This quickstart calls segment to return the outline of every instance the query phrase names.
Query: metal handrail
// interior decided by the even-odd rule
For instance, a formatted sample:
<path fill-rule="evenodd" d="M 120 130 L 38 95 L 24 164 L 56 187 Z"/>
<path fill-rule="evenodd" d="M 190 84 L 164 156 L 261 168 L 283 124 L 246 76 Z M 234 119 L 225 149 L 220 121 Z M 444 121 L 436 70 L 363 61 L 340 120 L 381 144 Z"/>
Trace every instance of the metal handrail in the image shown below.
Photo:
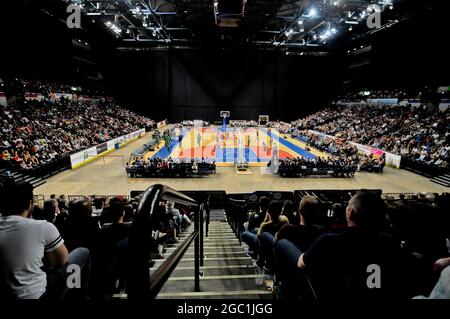
<path fill-rule="evenodd" d="M 131 271 L 129 277 L 127 291 L 128 298 L 133 299 L 141 299 L 154 298 L 158 293 L 187 250 L 193 239 L 196 243 L 195 256 L 196 265 L 195 266 L 196 286 L 198 285 L 199 277 L 199 267 L 196 266 L 199 261 L 199 248 L 198 250 L 199 233 L 198 226 L 203 205 L 199 206 L 197 202 L 191 198 L 169 187 L 159 184 L 151 186 L 144 192 L 138 207 L 131 229 L 129 240 L 129 261 Z M 164 262 L 158 269 L 156 273 L 150 277 L 150 249 L 152 242 L 152 217 L 161 200 L 165 201 L 169 200 L 179 204 L 200 208 L 196 212 L 195 220 L 196 226 L 194 231 Z"/>

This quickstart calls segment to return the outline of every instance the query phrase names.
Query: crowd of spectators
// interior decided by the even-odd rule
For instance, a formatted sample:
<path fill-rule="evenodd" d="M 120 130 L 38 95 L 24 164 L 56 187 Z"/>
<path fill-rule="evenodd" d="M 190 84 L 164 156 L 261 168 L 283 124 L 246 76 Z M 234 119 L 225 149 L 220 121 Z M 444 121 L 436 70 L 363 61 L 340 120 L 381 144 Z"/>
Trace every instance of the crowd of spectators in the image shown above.
<path fill-rule="evenodd" d="M 15 78 L 17 79 L 5 79 L 4 81 L 0 78 L 0 85 L 1 89 L 11 96 L 18 95 L 23 95 L 27 93 L 38 94 L 42 95 L 48 99 L 55 93 L 68 94 L 73 94 L 79 96 L 83 96 L 105 98 L 105 91 L 97 88 L 82 87 L 77 84 L 47 81 L 34 79 L 32 80 Z"/>
<path fill-rule="evenodd" d="M 331 157 L 328 158 L 316 157 L 312 159 L 304 158 L 291 158 L 281 159 L 278 169 L 278 175 L 285 177 L 292 177 L 311 176 L 315 175 L 320 176 L 345 177 L 353 177 L 358 169 L 358 158 L 346 157 L 347 156 Z"/>
<path fill-rule="evenodd" d="M 179 177 L 202 176 L 207 176 L 216 172 L 216 165 L 214 160 L 210 161 L 203 158 L 201 159 L 174 159 L 170 157 L 164 158 L 159 157 L 146 159 L 142 156 L 134 159 L 126 164 L 126 172 L 131 177 Z"/>
<path fill-rule="evenodd" d="M 393 98 L 402 99 L 406 97 L 406 90 L 402 89 L 394 89 L 389 89 L 362 89 L 355 92 L 355 91 L 350 92 L 344 95 L 341 99 L 343 101 L 359 102 L 368 99 L 374 99 Z"/>
<path fill-rule="evenodd" d="M 438 112 L 431 112 L 425 107 L 414 108 L 406 105 L 355 105 L 349 106 L 339 105 L 332 109 L 327 109 L 293 123 L 299 130 L 311 129 L 331 135 L 342 139 L 366 145 L 399 155 L 405 158 L 431 166 L 448 169 L 450 162 L 450 111 Z"/>
<path fill-rule="evenodd" d="M 88 272 L 82 272 L 82 291 L 78 290 L 86 298 L 103 298 L 110 295 L 125 285 L 128 237 L 133 219 L 137 209 L 139 198 L 128 200 L 125 195 L 111 198 L 87 196 L 69 202 L 64 195 L 59 196 L 53 195 L 40 206 L 33 203 L 33 194 L 32 185 L 25 183 L 19 183 L 3 189 L 0 193 L 1 206 L 0 211 L 0 259 L 2 266 L 0 270 L 0 294 L 3 298 L 60 299 L 66 289 L 67 264 L 77 264 Z"/>
<path fill-rule="evenodd" d="M 196 121 L 190 120 L 185 120 L 181 122 L 182 126 L 192 127 L 193 126 L 206 127 L 210 125 L 210 123 L 206 121 L 202 120 L 194 120 Z"/>
<path fill-rule="evenodd" d="M 274 128 L 283 134 L 287 134 L 291 132 L 291 127 L 293 126 L 289 123 L 282 122 L 278 121 L 270 121 L 267 123 L 267 127 L 272 128 Z"/>
<path fill-rule="evenodd" d="M 317 191 L 310 191 L 308 195 L 302 197 L 297 210 L 290 199 L 281 203 L 263 196 L 259 201 L 259 210 L 248 215 L 248 222 L 243 225 L 245 231 L 241 233 L 242 240 L 248 245 L 248 254 L 256 260 L 257 273 L 265 272 L 266 277 L 275 274 L 275 291 L 281 298 L 316 298 L 330 300 L 377 298 L 403 299 L 421 296 L 420 298 L 450 298 L 448 287 L 448 273 L 450 265 L 450 248 L 448 241 L 450 234 L 448 210 L 450 203 L 450 195 L 446 194 L 410 199 L 383 200 L 374 192 L 358 192 L 350 198 L 335 202 L 330 202 Z M 381 285 L 374 290 L 367 285 L 369 264 L 378 264 L 381 268 Z"/>
<path fill-rule="evenodd" d="M 105 102 L 98 104 L 62 99 L 53 103 L 47 100 L 39 101 L 19 101 L 13 106 L 1 107 L 0 118 L 1 127 L 0 132 L 0 165 L 29 171 L 66 157 L 70 154 L 119 136 L 130 133 L 142 128 L 151 128 L 155 125 L 154 121 L 144 116 L 139 115 L 110 102 Z"/>

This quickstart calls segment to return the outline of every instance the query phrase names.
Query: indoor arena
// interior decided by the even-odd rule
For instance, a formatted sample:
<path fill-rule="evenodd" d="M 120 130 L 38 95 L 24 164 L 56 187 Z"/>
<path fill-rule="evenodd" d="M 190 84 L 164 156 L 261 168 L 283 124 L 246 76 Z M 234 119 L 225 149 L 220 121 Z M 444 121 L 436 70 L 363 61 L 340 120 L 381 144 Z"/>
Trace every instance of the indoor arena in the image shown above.
<path fill-rule="evenodd" d="M 183 314 L 217 317 L 224 314 L 281 316 L 281 309 L 294 309 L 300 304 L 319 304 L 332 301 L 397 302 L 421 299 L 450 299 L 450 84 L 448 50 L 445 45 L 448 4 L 440 1 L 378 0 L 122 0 L 15 0 L 0 7 L 0 300 L 36 299 L 40 302 L 100 302 L 149 301 L 172 315 Z"/>

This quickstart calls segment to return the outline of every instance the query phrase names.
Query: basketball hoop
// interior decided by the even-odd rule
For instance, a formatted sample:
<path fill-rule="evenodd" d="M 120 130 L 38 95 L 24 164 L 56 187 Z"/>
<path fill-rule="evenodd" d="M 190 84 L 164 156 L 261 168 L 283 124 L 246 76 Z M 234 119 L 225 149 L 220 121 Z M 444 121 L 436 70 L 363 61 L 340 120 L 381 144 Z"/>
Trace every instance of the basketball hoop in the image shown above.
<path fill-rule="evenodd" d="M 230 116 L 230 111 L 220 111 L 220 117 L 223 118 L 229 118 Z"/>

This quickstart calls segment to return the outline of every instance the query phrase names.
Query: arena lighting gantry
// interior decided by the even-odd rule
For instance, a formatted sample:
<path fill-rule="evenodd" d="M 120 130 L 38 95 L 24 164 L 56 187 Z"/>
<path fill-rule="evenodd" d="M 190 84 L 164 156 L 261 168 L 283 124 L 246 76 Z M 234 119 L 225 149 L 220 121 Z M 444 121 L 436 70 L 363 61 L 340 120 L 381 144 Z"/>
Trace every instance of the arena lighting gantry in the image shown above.
<path fill-rule="evenodd" d="M 418 6 L 426 6 L 423 1 L 390 0 L 227 0 L 41 0 L 37 5 L 49 12 L 55 11 L 60 15 L 69 15 L 60 7 L 74 4 L 81 7 L 83 29 L 102 28 L 108 31 L 110 37 L 118 43 L 118 49 L 153 48 L 199 48 L 248 47 L 256 49 L 289 51 L 307 54 L 328 52 L 355 39 L 361 40 L 370 33 L 382 30 L 408 17 L 419 10 Z M 381 24 L 376 28 L 367 27 L 367 19 L 376 12 L 381 12 Z M 59 10 L 55 9 L 59 5 Z"/>

